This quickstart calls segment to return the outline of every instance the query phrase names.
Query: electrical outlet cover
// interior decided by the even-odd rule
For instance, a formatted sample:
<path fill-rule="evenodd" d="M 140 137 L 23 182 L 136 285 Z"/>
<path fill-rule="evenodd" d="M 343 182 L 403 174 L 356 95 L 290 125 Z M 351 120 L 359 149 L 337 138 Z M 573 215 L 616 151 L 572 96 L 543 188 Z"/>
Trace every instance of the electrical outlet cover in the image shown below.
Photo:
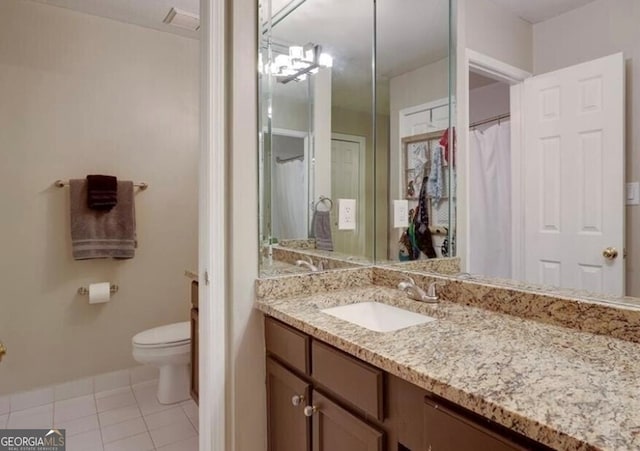
<path fill-rule="evenodd" d="M 394 228 L 405 228 L 409 226 L 408 216 L 409 212 L 408 200 L 394 200 Z"/>
<path fill-rule="evenodd" d="M 338 199 L 338 230 L 356 230 L 356 217 L 357 213 L 356 206 L 356 199 Z"/>

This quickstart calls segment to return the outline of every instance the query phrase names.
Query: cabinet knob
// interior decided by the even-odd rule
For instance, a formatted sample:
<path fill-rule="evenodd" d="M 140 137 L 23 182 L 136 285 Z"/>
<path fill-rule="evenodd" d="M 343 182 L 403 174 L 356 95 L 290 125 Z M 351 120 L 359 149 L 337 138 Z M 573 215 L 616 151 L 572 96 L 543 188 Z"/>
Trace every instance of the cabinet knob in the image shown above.
<path fill-rule="evenodd" d="M 303 403 L 305 399 L 304 395 L 294 395 L 291 400 L 293 406 L 297 407 Z"/>
<path fill-rule="evenodd" d="M 2 359 L 7 352 L 7 349 L 5 345 L 1 342 L 0 343 L 0 361 L 2 361 Z"/>
<path fill-rule="evenodd" d="M 317 412 L 318 410 L 316 406 L 306 406 L 304 409 L 304 414 L 306 417 L 310 417 L 314 415 L 313 414 Z"/>

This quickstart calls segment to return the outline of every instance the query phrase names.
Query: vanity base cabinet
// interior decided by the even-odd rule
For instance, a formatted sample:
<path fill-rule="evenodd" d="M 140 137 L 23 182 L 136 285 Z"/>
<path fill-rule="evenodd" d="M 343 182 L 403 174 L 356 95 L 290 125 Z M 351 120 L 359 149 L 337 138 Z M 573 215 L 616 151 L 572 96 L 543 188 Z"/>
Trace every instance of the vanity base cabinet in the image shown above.
<path fill-rule="evenodd" d="M 436 451 L 520 451 L 537 448 L 522 447 L 509 439 L 491 430 L 479 423 L 448 408 L 427 397 L 424 406 L 424 427 L 425 449 Z"/>
<path fill-rule="evenodd" d="M 199 327 L 198 292 L 198 282 L 193 281 L 191 285 L 191 312 L 190 316 L 191 332 L 191 366 L 190 391 L 192 399 L 197 403 L 199 403 Z"/>
<path fill-rule="evenodd" d="M 353 415 L 315 390 L 313 396 L 313 404 L 315 411 L 312 416 L 312 451 L 384 451 L 384 433 L 371 426 L 359 418 Z"/>
<path fill-rule="evenodd" d="M 311 419 L 304 415 L 304 408 L 310 403 L 311 385 L 272 359 L 268 357 L 266 368 L 267 404 L 268 451 L 309 451 L 311 443 Z"/>

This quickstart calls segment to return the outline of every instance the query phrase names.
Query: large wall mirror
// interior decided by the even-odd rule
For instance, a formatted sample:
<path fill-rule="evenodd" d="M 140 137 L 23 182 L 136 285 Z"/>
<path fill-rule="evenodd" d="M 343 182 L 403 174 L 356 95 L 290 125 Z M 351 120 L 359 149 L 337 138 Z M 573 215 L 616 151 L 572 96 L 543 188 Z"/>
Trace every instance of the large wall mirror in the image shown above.
<path fill-rule="evenodd" d="M 260 47 L 261 129 L 261 212 L 262 274 L 281 274 L 349 267 L 373 262 L 375 250 L 375 192 L 374 163 L 375 156 L 374 123 L 372 116 L 374 86 L 372 72 L 374 31 L 372 0 L 307 0 L 288 2 L 271 1 L 261 4 L 262 20 Z"/>
<path fill-rule="evenodd" d="M 260 217 L 261 275 L 276 275 L 350 267 L 364 264 L 424 261 L 453 256 L 454 172 L 444 143 L 451 132 L 452 110 L 451 106 L 450 9 L 449 0 L 405 0 L 400 8 L 394 1 L 352 0 L 308 0 L 280 1 L 262 2 L 259 34 L 260 124 Z"/>
<path fill-rule="evenodd" d="M 466 100 L 459 119 L 458 139 L 460 159 L 458 186 L 459 250 L 464 270 L 476 278 L 542 290 L 595 295 L 595 298 L 620 300 L 624 296 L 640 296 L 640 285 L 633 272 L 640 262 L 638 215 L 638 130 L 631 117 L 639 107 L 637 61 L 640 38 L 637 10 L 628 2 L 600 1 L 569 4 L 517 6 L 514 2 L 475 0 L 466 4 L 466 40 L 464 62 L 459 68 L 460 92 Z M 599 28 L 599 37 L 592 36 L 592 29 Z"/>

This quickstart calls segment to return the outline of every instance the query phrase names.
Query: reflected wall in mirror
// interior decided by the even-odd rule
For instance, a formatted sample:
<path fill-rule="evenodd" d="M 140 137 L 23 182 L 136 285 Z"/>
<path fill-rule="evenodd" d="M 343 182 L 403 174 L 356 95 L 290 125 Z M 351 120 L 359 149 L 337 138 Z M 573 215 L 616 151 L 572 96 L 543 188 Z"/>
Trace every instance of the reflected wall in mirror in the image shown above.
<path fill-rule="evenodd" d="M 458 208 L 460 229 L 458 246 L 465 270 L 477 275 L 512 280 L 523 286 L 548 287 L 607 295 L 611 297 L 640 296 L 640 282 L 631 272 L 640 265 L 638 197 L 639 132 L 631 117 L 640 107 L 637 69 L 638 49 L 640 45 L 640 10 L 631 2 L 608 0 L 575 3 L 575 7 L 546 8 L 540 4 L 519 8 L 512 3 L 479 0 L 466 3 L 466 54 L 469 64 L 460 67 L 461 90 L 468 102 L 460 112 L 459 123 L 466 125 L 459 137 L 460 168 Z"/>
<path fill-rule="evenodd" d="M 288 2 L 266 2 L 261 5 L 260 56 L 261 122 L 260 185 L 261 209 L 260 214 L 261 274 L 270 275 L 349 267 L 373 262 L 375 241 L 374 198 L 374 163 L 373 78 L 372 74 L 374 6 L 372 0 L 307 0 Z"/>
<path fill-rule="evenodd" d="M 389 131 L 389 141 L 378 143 L 379 162 L 387 168 L 385 180 L 377 178 L 379 184 L 377 204 L 379 208 L 385 200 L 388 228 L 378 230 L 377 239 L 385 244 L 377 255 L 377 263 L 412 262 L 410 268 L 432 271 L 438 267 L 432 260 L 445 258 L 441 266 L 448 272 L 459 272 L 457 260 L 449 262 L 446 258 L 455 256 L 455 226 L 452 219 L 455 208 L 455 163 L 453 146 L 449 146 L 453 118 L 451 73 L 455 54 L 450 48 L 450 2 L 445 0 L 404 0 L 401 7 L 393 0 L 379 0 L 377 4 L 377 51 L 376 66 L 379 119 L 377 126 Z"/>

